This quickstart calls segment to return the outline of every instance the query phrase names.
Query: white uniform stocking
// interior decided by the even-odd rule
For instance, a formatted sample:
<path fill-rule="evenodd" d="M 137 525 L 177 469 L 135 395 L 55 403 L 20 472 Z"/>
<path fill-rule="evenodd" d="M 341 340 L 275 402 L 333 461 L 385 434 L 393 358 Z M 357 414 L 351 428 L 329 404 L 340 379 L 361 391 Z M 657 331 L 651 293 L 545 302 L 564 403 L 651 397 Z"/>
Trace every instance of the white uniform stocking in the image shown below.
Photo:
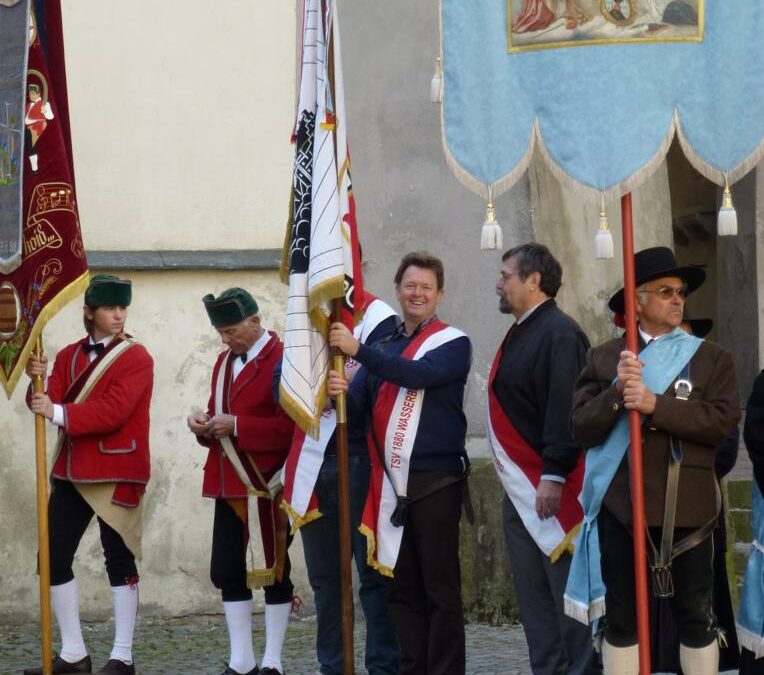
<path fill-rule="evenodd" d="M 69 582 L 51 587 L 51 603 L 61 635 L 62 645 L 60 653 L 61 658 L 70 663 L 76 663 L 87 656 L 87 652 L 82 635 L 79 610 L 79 590 L 77 580 L 73 579 Z"/>
<path fill-rule="evenodd" d="M 255 668 L 256 664 L 252 642 L 252 599 L 243 601 L 223 602 L 230 643 L 230 655 L 229 666 L 239 673 L 248 673 Z"/>

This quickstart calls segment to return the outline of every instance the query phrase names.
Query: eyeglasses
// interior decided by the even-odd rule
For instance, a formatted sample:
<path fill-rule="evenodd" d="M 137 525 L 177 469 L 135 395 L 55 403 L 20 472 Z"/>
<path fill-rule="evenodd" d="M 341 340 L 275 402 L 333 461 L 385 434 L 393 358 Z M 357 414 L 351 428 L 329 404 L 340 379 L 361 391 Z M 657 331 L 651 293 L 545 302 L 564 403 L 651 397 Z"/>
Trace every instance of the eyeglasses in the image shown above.
<path fill-rule="evenodd" d="M 678 287 L 670 286 L 662 286 L 656 289 L 643 289 L 644 292 L 655 293 L 663 300 L 670 300 L 675 295 L 686 301 L 689 294 L 689 290 L 686 284 Z"/>
<path fill-rule="evenodd" d="M 500 271 L 499 274 L 500 278 L 501 277 L 504 282 L 508 281 L 512 276 L 516 276 L 519 275 L 519 272 L 512 272 L 506 273 L 508 272 Z"/>

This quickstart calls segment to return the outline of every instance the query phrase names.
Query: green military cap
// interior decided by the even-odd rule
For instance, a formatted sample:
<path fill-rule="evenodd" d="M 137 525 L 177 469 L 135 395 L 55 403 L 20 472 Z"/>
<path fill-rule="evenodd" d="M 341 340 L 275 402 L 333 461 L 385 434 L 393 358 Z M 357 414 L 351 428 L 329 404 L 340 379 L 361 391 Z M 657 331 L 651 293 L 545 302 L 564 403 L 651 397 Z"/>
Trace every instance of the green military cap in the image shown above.
<path fill-rule="evenodd" d="M 96 308 L 102 306 L 119 306 L 126 307 L 130 305 L 132 296 L 131 287 L 131 281 L 126 279 L 121 279 L 113 275 L 107 274 L 99 274 L 92 277 L 88 287 L 85 292 L 85 304 L 92 308 Z"/>
<path fill-rule="evenodd" d="M 249 317 L 258 313 L 258 306 L 251 294 L 242 288 L 234 287 L 223 291 L 216 299 L 213 294 L 206 295 L 202 300 L 213 327 L 222 328 L 239 323 Z"/>

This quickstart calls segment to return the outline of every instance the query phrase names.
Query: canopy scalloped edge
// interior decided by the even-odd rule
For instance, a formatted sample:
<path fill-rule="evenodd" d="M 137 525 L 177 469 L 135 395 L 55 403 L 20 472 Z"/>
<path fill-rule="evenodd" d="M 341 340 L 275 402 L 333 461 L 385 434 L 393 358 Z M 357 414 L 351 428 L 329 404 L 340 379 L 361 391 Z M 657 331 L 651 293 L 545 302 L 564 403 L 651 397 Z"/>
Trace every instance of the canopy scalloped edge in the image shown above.
<path fill-rule="evenodd" d="M 445 131 L 444 106 L 441 102 L 441 138 L 447 165 L 454 175 L 466 188 L 485 199 L 489 199 L 489 187 L 494 198 L 511 189 L 528 168 L 534 150 L 537 145 L 546 164 L 553 174 L 567 190 L 584 194 L 588 197 L 599 200 L 601 195 L 607 200 L 616 199 L 636 188 L 658 169 L 665 158 L 675 134 L 686 157 L 695 170 L 712 182 L 723 187 L 726 181 L 731 185 L 751 171 L 764 157 L 764 140 L 738 165 L 726 172 L 707 163 L 695 150 L 683 134 L 679 112 L 675 109 L 663 141 L 651 159 L 626 179 L 603 190 L 577 180 L 565 172 L 550 153 L 544 142 L 538 118 L 535 119 L 526 153 L 510 172 L 491 184 L 482 182 L 465 169 L 451 152 L 447 142 Z M 448 94 L 444 91 L 443 98 Z"/>

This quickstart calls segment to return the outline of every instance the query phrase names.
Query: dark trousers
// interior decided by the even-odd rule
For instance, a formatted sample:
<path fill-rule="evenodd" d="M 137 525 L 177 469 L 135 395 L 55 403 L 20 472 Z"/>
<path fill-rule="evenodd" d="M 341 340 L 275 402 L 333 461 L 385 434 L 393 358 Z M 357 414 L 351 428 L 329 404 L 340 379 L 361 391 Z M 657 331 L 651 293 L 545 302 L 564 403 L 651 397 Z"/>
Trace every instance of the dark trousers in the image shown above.
<path fill-rule="evenodd" d="M 764 658 L 756 658 L 754 652 L 744 648 L 741 651 L 741 662 L 740 664 L 739 675 L 764 675 Z"/>
<path fill-rule="evenodd" d="M 511 500 L 505 496 L 502 507 L 503 524 L 506 548 L 518 601 L 520 616 L 528 645 L 530 665 L 534 675 L 586 675 L 602 672 L 596 664 L 590 627 L 564 615 L 564 593 L 572 557 L 565 552 L 554 564 L 541 550 L 528 532 Z"/>
<path fill-rule="evenodd" d="M 316 649 L 322 675 L 343 675 L 342 614 L 340 572 L 338 510 L 337 456 L 329 456 L 323 463 L 315 487 L 321 517 L 303 526 L 301 532 L 309 581 L 313 590 L 317 617 Z M 351 519 L 351 550 L 354 557 L 360 583 L 359 596 L 366 622 L 366 640 L 365 663 L 369 675 L 397 675 L 399 666 L 399 649 L 386 601 L 386 595 L 390 580 L 367 564 L 367 538 L 358 531 L 368 491 L 370 472 L 368 456 L 350 456 L 349 461 L 349 488 Z"/>
<path fill-rule="evenodd" d="M 633 540 L 627 527 L 620 523 L 604 506 L 598 517 L 603 581 L 606 586 L 606 602 L 605 635 L 609 643 L 616 647 L 630 646 L 637 643 L 636 612 L 636 596 L 634 578 Z M 713 538 L 708 536 L 702 543 L 677 557 L 672 561 L 672 574 L 675 594 L 669 601 L 678 632 L 680 643 L 691 648 L 705 647 L 717 639 L 717 626 L 712 607 L 713 583 Z M 650 535 L 659 547 L 661 528 L 650 528 Z M 676 528 L 674 537 L 676 541 L 693 531 L 684 528 Z M 652 584 L 649 571 L 647 584 Z"/>
<path fill-rule="evenodd" d="M 252 599 L 252 591 L 247 586 L 246 555 L 248 540 L 248 532 L 243 522 L 225 500 L 216 498 L 215 503 L 210 576 L 213 585 L 220 590 L 224 602 L 242 601 Z M 291 566 L 288 551 L 285 556 L 284 571 L 282 580 L 264 588 L 266 604 L 280 604 L 292 601 L 293 595 L 293 585 L 290 579 Z M 291 534 L 288 538 L 287 548 L 291 543 Z"/>
<path fill-rule="evenodd" d="M 71 482 L 58 479 L 54 479 L 48 507 L 51 578 L 51 586 L 63 585 L 75 578 L 71 567 L 80 542 L 95 513 Z M 106 569 L 111 586 L 121 586 L 136 582 L 138 578 L 135 559 L 119 534 L 99 517 L 98 519 Z"/>
<path fill-rule="evenodd" d="M 389 594 L 389 606 L 401 649 L 401 675 L 463 675 L 465 671 L 465 640 L 459 557 L 459 523 L 462 505 L 462 483 L 454 483 L 420 500 L 410 504 L 399 553 Z M 412 498 L 427 491 L 429 485 L 443 478 L 443 472 L 410 473 L 407 492 Z"/>

